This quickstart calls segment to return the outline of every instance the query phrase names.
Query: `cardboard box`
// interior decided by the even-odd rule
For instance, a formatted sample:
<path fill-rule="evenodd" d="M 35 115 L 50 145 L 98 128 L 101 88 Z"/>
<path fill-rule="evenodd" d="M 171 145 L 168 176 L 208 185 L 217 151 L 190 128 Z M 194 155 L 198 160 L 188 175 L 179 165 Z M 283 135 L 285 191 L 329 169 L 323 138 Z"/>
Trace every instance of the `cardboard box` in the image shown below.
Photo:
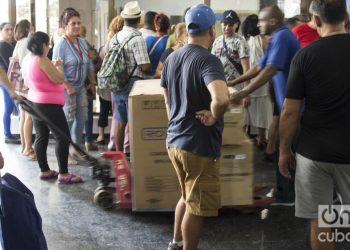
<path fill-rule="evenodd" d="M 129 96 L 129 120 L 131 157 L 132 167 L 132 207 L 133 211 L 173 211 L 180 197 L 180 188 L 176 173 L 167 153 L 166 146 L 166 141 L 168 122 L 163 94 L 163 90 L 160 86 L 160 79 L 156 80 L 145 80 L 135 82 L 134 86 Z"/>
<path fill-rule="evenodd" d="M 162 88 L 160 86 L 160 79 L 156 80 L 150 80 L 136 81 L 132 90 L 129 96 L 128 104 L 129 106 L 129 125 L 130 133 L 131 149 L 132 153 L 135 149 L 158 148 L 165 148 L 166 146 L 165 142 L 167 133 L 168 122 Z"/>
<path fill-rule="evenodd" d="M 248 140 L 241 141 L 241 145 L 229 145 L 221 147 L 221 153 L 220 162 L 221 166 L 220 169 L 221 173 L 238 173 L 236 174 L 245 173 L 253 173 L 253 144 Z"/>
<path fill-rule="evenodd" d="M 136 82 L 129 96 L 129 119 L 131 158 L 132 166 L 131 170 L 132 178 L 132 205 L 133 211 L 169 211 L 174 209 L 181 195 L 178 179 L 167 153 L 165 140 L 167 135 L 167 128 L 168 124 L 162 88 L 160 86 L 160 80 L 144 80 Z M 237 144 L 241 143 L 241 146 L 231 145 L 223 148 L 224 157 L 221 164 L 226 167 L 221 173 L 222 205 L 237 205 L 250 204 L 252 199 L 252 155 L 247 153 L 245 159 L 243 155 L 245 150 L 249 150 L 249 145 L 242 142 L 245 138 L 242 130 L 243 118 L 243 109 L 236 108 L 227 113 L 226 118 L 227 137 L 230 137 L 224 141 L 228 144 Z"/>
<path fill-rule="evenodd" d="M 230 145 L 235 144 L 239 145 L 243 140 L 247 139 L 247 137 L 244 132 L 243 130 L 244 124 L 244 109 L 242 105 L 231 105 L 229 109 L 224 115 L 224 128 L 222 140 L 222 145 Z"/>
<path fill-rule="evenodd" d="M 220 165 L 220 175 L 221 197 L 221 202 L 222 206 L 245 205 L 252 204 L 253 200 L 253 144 L 248 140 L 241 141 L 241 145 L 231 145 L 222 147 L 221 152 Z"/>

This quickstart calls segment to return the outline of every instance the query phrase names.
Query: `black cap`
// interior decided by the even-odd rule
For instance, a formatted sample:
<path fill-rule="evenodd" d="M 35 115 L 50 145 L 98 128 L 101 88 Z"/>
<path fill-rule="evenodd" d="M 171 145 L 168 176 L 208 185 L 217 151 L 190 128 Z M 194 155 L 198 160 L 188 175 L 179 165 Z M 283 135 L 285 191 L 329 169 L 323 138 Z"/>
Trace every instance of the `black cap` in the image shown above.
<path fill-rule="evenodd" d="M 230 24 L 240 23 L 240 20 L 236 12 L 232 10 L 226 10 L 228 11 L 224 11 L 224 14 L 223 12 L 221 23 L 232 23 Z"/>

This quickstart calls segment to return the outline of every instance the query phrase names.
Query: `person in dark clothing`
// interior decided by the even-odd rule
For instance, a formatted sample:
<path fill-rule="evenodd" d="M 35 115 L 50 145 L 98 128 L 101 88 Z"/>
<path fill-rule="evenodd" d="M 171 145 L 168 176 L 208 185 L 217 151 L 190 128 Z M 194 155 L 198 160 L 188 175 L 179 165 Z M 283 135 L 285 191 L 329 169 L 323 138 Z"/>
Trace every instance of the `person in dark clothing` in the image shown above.
<path fill-rule="evenodd" d="M 9 59 L 12 55 L 14 49 L 13 36 L 13 28 L 11 24 L 7 22 L 3 22 L 5 23 L 0 24 L 0 32 L 1 36 L 0 45 L 0 67 L 6 72 L 8 71 L 9 63 Z M 0 86 L 0 88 L 3 94 L 4 106 L 3 122 L 4 128 L 5 143 L 20 144 L 20 140 L 11 134 L 11 114 L 15 106 L 13 101 L 6 88 Z"/>
<path fill-rule="evenodd" d="M 334 249 L 332 233 L 332 228 L 337 219 L 331 223 L 324 217 L 326 212 L 331 217 L 338 213 L 343 214 L 350 212 L 345 208 L 340 209 L 333 206 L 333 194 L 334 186 L 339 196 L 342 205 L 350 204 L 350 147 L 349 143 L 350 133 L 350 118 L 349 114 L 350 104 L 350 72 L 347 67 L 350 63 L 350 35 L 346 33 L 344 26 L 347 16 L 345 1 L 341 0 L 313 0 L 312 18 L 321 37 L 297 53 L 292 62 L 286 92 L 286 97 L 282 109 L 280 121 L 280 149 L 279 168 L 282 175 L 290 178 L 290 172 L 296 165 L 295 184 L 296 199 L 295 216 L 310 219 L 310 233 L 311 249 Z M 300 119 L 301 125 L 296 147 L 296 156 L 292 153 L 291 148 L 292 142 L 299 124 Z M 323 211 L 321 205 L 325 207 Z"/>

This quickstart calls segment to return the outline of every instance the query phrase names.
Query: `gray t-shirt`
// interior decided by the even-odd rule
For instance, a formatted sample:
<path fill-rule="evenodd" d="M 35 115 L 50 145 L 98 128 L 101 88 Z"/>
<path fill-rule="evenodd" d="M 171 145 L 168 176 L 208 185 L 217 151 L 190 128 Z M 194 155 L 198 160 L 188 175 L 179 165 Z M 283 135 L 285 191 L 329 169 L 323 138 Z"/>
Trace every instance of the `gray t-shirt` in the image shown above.
<path fill-rule="evenodd" d="M 203 109 L 210 110 L 211 96 L 206 86 L 215 80 L 221 80 L 226 81 L 223 67 L 219 59 L 212 55 L 204 48 L 197 45 L 189 44 L 172 53 L 164 63 L 161 81 L 161 86 L 168 89 L 170 116 L 168 127 L 167 146 L 170 147 L 179 148 L 198 155 L 216 158 L 220 156 L 220 150 L 222 141 L 223 121 L 221 117 L 213 126 L 209 127 L 203 125 L 199 120 L 195 118 L 195 113 Z"/>

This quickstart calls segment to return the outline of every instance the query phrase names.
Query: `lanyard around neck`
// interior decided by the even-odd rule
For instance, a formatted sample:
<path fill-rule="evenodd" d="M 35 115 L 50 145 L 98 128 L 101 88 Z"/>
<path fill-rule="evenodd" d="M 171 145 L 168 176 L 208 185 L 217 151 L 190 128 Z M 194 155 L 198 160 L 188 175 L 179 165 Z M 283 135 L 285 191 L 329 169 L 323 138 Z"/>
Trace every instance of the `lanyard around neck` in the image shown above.
<path fill-rule="evenodd" d="M 79 55 L 82 60 L 83 58 L 83 54 L 80 47 L 80 42 L 78 38 L 77 39 L 78 50 L 72 40 L 69 36 L 65 35 L 65 38 L 69 41 L 73 48 Z"/>

